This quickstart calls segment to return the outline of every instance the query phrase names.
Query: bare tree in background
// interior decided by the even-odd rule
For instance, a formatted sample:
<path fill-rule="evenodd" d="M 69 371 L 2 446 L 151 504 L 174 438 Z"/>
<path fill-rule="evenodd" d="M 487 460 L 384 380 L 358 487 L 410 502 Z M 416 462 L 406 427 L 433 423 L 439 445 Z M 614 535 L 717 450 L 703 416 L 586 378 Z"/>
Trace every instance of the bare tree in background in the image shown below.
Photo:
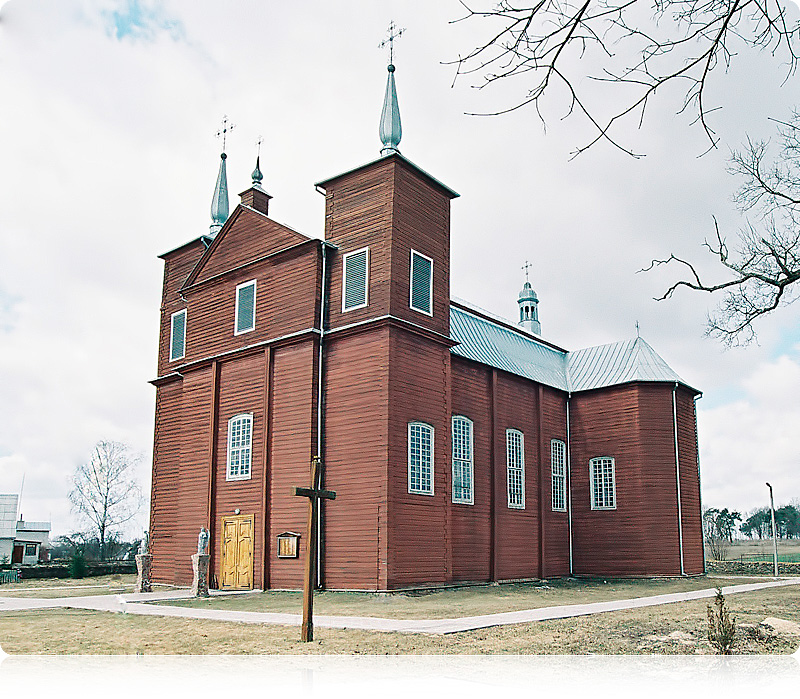
<path fill-rule="evenodd" d="M 524 94 L 514 102 L 489 114 L 500 114 L 533 105 L 540 117 L 543 96 L 557 91 L 559 85 L 569 98 L 567 115 L 582 114 L 592 126 L 596 136 L 576 150 L 576 155 L 603 139 L 631 155 L 638 155 L 617 141 L 616 130 L 629 115 L 641 123 L 650 99 L 668 84 L 679 84 L 683 91 L 678 111 L 689 111 L 703 127 L 712 148 L 718 140 L 707 121 L 708 114 L 719 107 L 706 101 L 708 83 L 713 71 L 727 70 L 734 56 L 743 49 L 767 50 L 790 76 L 795 72 L 798 58 L 796 42 L 800 35 L 800 22 L 788 20 L 785 7 L 775 0 L 542 0 L 520 7 L 507 0 L 492 4 L 492 10 L 476 10 L 477 0 L 460 0 L 467 14 L 454 22 L 482 22 L 487 28 L 484 41 L 451 63 L 457 64 L 456 75 L 477 75 L 477 87 L 484 88 L 500 80 L 523 82 Z M 599 101 L 583 77 L 609 84 Z M 607 112 L 602 108 L 610 102 L 614 106 Z"/>
<path fill-rule="evenodd" d="M 91 458 L 88 463 L 77 466 L 72 478 L 73 486 L 69 496 L 73 511 L 78 512 L 91 526 L 98 536 L 101 560 L 105 560 L 107 539 L 116 532 L 119 526 L 133 518 L 143 503 L 142 491 L 133 474 L 134 469 L 139 460 L 138 456 L 131 454 L 129 447 L 123 443 L 111 441 L 99 441 L 94 447 Z"/>
<path fill-rule="evenodd" d="M 716 225 L 716 239 L 712 242 L 705 241 L 704 245 L 728 271 L 730 279 L 717 284 L 704 283 L 694 264 L 673 255 L 664 260 L 654 260 L 648 268 L 673 263 L 686 268 L 688 278 L 674 283 L 658 300 L 668 298 L 680 287 L 712 293 L 723 292 L 722 302 L 708 318 L 707 333 L 729 346 L 746 345 L 756 338 L 753 321 L 796 299 L 800 278 L 800 113 L 796 112 L 791 122 L 780 124 L 780 151 L 772 161 L 767 156 L 768 142 L 748 142 L 744 150 L 733 153 L 731 172 L 745 178 L 735 197 L 736 204 L 743 213 L 752 215 L 755 222 L 748 220 L 746 228 L 740 232 L 737 247 L 731 251 Z"/>

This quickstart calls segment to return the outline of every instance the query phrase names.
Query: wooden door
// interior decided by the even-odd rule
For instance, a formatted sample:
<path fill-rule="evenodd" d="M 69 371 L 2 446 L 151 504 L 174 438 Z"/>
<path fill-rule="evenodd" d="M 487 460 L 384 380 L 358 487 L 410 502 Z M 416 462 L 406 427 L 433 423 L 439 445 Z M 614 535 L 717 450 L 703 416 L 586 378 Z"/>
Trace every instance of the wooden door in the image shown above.
<path fill-rule="evenodd" d="M 223 517 L 221 521 L 222 544 L 221 548 L 220 577 L 220 589 L 253 589 L 253 537 L 254 515 L 239 515 Z"/>

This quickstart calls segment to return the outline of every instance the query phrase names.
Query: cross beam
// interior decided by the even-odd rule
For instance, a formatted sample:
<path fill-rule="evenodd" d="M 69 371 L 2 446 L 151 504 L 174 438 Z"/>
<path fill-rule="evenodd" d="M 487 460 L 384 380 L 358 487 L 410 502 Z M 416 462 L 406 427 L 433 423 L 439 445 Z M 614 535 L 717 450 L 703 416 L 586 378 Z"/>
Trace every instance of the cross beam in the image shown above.
<path fill-rule="evenodd" d="M 317 539 L 314 527 L 317 517 L 318 506 L 321 499 L 333 500 L 336 496 L 335 491 L 325 490 L 320 487 L 321 479 L 321 459 L 317 456 L 312 459 L 311 488 L 292 486 L 292 495 L 305 497 L 309 499 L 308 524 L 305 557 L 303 612 L 303 617 L 301 631 L 301 640 L 305 642 L 313 641 L 313 592 L 316 575 L 316 553 Z"/>

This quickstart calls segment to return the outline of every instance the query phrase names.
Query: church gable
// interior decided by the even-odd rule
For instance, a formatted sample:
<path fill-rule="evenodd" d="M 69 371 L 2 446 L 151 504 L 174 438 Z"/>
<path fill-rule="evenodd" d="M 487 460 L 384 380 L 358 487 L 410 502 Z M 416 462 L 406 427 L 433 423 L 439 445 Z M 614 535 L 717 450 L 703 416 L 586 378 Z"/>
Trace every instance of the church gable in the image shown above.
<path fill-rule="evenodd" d="M 274 221 L 263 214 L 243 206 L 238 206 L 214 240 L 186 281 L 184 288 L 206 280 L 247 263 L 272 254 L 301 243 L 307 242 L 310 238 Z"/>

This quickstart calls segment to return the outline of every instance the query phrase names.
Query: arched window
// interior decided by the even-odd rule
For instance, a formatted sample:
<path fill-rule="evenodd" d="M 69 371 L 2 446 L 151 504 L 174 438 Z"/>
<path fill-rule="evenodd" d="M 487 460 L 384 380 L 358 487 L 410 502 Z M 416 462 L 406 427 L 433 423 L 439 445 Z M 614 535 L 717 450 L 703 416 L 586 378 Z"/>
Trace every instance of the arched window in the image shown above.
<path fill-rule="evenodd" d="M 507 453 L 507 484 L 508 508 L 525 509 L 525 478 L 524 455 L 524 436 L 521 431 L 514 429 L 506 429 Z"/>
<path fill-rule="evenodd" d="M 592 510 L 616 509 L 615 476 L 615 460 L 611 457 L 598 457 L 590 460 L 589 465 L 591 504 Z"/>
<path fill-rule="evenodd" d="M 434 430 L 432 426 L 422 422 L 410 422 L 408 426 L 408 489 L 409 493 L 428 495 L 433 495 L 433 458 Z"/>
<path fill-rule="evenodd" d="M 228 421 L 227 466 L 226 480 L 242 480 L 251 478 L 252 444 L 252 432 L 253 414 L 240 414 L 233 417 Z"/>
<path fill-rule="evenodd" d="M 452 499 L 453 503 L 474 504 L 473 473 L 473 422 L 464 416 L 453 416 L 452 421 Z"/>

